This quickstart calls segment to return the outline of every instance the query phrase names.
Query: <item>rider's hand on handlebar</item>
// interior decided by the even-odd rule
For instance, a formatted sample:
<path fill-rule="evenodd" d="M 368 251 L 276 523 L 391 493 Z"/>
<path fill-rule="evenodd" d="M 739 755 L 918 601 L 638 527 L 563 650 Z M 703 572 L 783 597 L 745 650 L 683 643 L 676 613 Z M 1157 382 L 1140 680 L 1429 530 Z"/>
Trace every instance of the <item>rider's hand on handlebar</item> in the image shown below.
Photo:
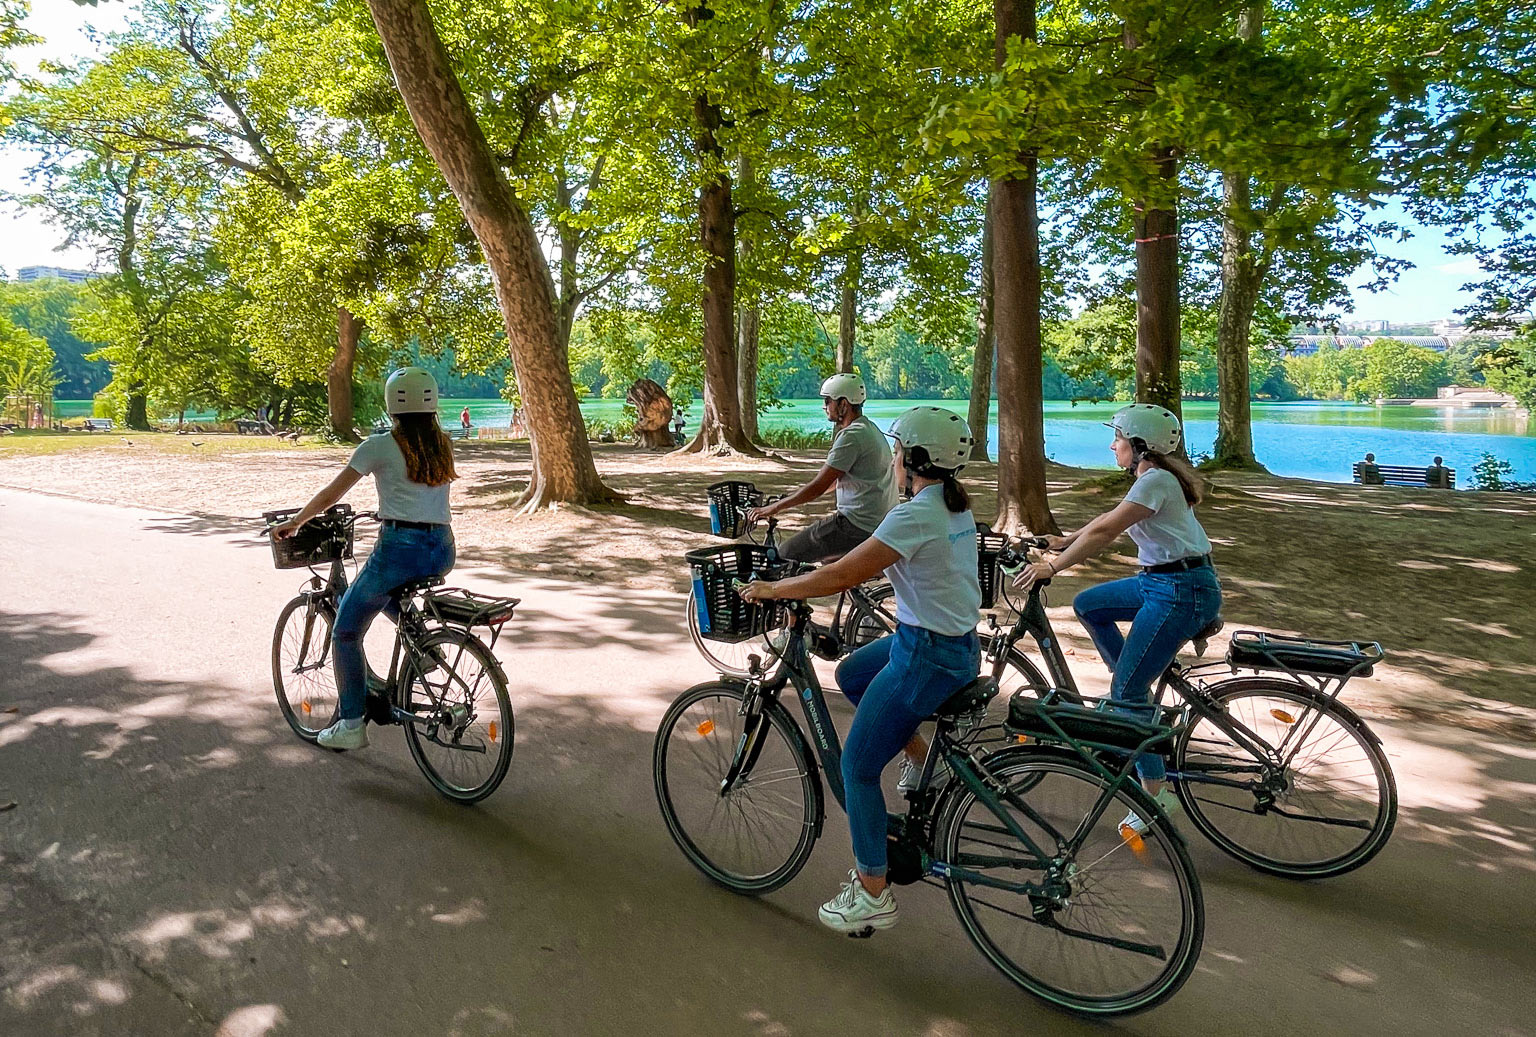
<path fill-rule="evenodd" d="M 767 505 L 761 507 L 751 508 L 746 511 L 746 519 L 749 525 L 755 525 L 759 522 L 771 518 L 775 513 L 776 508 L 772 505 Z"/>
<path fill-rule="evenodd" d="M 1041 538 L 1045 541 L 1049 550 L 1058 552 L 1066 548 L 1070 542 L 1070 538 L 1063 536 L 1047 534 Z"/>
<path fill-rule="evenodd" d="M 1048 580 L 1054 577 L 1055 572 L 1050 563 L 1042 560 L 1028 563 L 1016 574 L 1013 580 L 1014 587 L 1027 592 L 1037 581 Z"/>
<path fill-rule="evenodd" d="M 269 531 L 274 538 L 281 539 L 285 539 L 292 536 L 299 529 L 301 524 L 294 518 L 269 527 Z"/>
<path fill-rule="evenodd" d="M 739 587 L 738 592 L 745 601 L 763 601 L 772 600 L 778 596 L 773 591 L 774 585 L 772 581 L 755 581 Z"/>

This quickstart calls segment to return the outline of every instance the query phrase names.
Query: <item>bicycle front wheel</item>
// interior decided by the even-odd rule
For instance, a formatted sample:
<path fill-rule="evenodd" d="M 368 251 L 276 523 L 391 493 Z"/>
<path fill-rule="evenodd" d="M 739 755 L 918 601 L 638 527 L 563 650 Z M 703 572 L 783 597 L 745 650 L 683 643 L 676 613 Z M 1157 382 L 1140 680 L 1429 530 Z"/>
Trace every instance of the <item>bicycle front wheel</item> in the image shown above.
<path fill-rule="evenodd" d="M 1266 678 L 1239 678 L 1214 685 L 1208 690 L 1229 716 L 1277 754 L 1280 767 L 1256 758 L 1209 717 L 1199 716 L 1183 730 L 1174 751 L 1178 795 L 1193 824 L 1221 850 L 1262 872 L 1290 878 L 1323 878 L 1345 873 L 1366 863 L 1386 845 L 1396 821 L 1397 795 L 1392 770 L 1375 736 L 1347 707 L 1313 689 L 1291 681 Z"/>
<path fill-rule="evenodd" d="M 339 696 L 332 654 L 332 632 L 334 613 L 329 603 L 301 594 L 286 604 L 280 614 L 275 628 L 272 651 L 272 666 L 274 690 L 283 718 L 300 738 L 313 743 L 320 732 L 335 722 L 339 713 Z"/>
<path fill-rule="evenodd" d="M 658 729 L 653 756 L 653 775 L 658 803 L 670 834 L 688 859 L 709 878 L 734 892 L 756 895 L 778 889 L 793 878 L 812 853 L 822 817 L 822 790 L 808 746 L 796 724 L 778 702 L 760 700 L 749 713 L 745 703 L 745 687 L 735 681 L 701 684 L 683 693 L 666 712 Z M 727 786 L 733 767 L 738 771 Z"/>
<path fill-rule="evenodd" d="M 690 637 L 698 651 L 722 676 L 747 677 L 750 671 L 749 658 L 753 655 L 757 655 L 766 669 L 772 670 L 778 660 L 767 643 L 767 637 L 784 634 L 782 630 L 774 631 L 763 638 L 751 638 L 738 642 L 722 642 L 705 638 L 699 628 L 699 612 L 694 592 L 690 590 L 687 605 Z"/>
<path fill-rule="evenodd" d="M 507 774 L 513 751 L 515 727 L 506 679 L 501 667 L 488 648 L 472 633 L 445 627 L 428 634 L 419 644 L 406 679 L 405 699 L 412 717 L 404 726 L 411 754 L 427 779 L 443 796 L 460 803 L 473 803 L 491 794 Z"/>
<path fill-rule="evenodd" d="M 972 942 L 1008 978 L 1033 995 L 1053 1005 L 1089 1015 L 1110 1016 L 1145 1010 L 1173 996 L 1194 970 L 1203 941 L 1203 900 L 1196 872 L 1181 839 L 1147 798 L 1121 786 L 1095 821 L 1087 821 L 1109 784 L 1080 760 L 1048 750 L 1003 749 L 983 763 L 1007 792 L 990 805 L 971 788 L 955 782 L 942 809 L 936 847 L 945 868 L 950 902 Z M 1009 827 L 1004 817 L 1031 838 L 1042 853 L 1037 856 Z M 1137 835 L 1123 823 L 1137 817 L 1146 830 Z"/>

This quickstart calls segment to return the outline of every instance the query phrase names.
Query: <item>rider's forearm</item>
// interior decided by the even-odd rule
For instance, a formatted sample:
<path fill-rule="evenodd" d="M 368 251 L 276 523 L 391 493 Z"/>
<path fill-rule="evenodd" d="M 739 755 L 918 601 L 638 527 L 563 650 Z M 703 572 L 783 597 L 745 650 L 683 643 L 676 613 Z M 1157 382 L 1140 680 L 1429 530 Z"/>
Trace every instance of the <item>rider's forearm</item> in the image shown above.
<path fill-rule="evenodd" d="M 824 566 L 805 574 L 771 583 L 774 598 L 798 600 L 835 595 L 854 585 L 841 576 L 832 566 Z"/>
<path fill-rule="evenodd" d="M 334 483 L 323 488 L 303 507 L 295 518 L 298 525 L 302 525 L 313 519 L 336 503 L 345 495 L 345 491 L 337 492 Z"/>
<path fill-rule="evenodd" d="M 1072 566 L 1091 558 L 1116 538 L 1108 532 L 1094 527 L 1094 523 L 1090 523 L 1073 536 L 1071 543 L 1052 559 L 1048 562 L 1054 571 L 1059 573 Z"/>

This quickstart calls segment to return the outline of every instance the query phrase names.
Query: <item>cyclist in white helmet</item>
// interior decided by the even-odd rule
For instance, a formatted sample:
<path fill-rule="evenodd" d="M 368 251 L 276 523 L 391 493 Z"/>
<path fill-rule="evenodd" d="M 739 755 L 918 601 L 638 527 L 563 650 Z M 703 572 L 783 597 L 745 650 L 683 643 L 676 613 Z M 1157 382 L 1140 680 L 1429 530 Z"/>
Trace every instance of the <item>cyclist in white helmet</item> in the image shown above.
<path fill-rule="evenodd" d="M 332 633 L 340 719 L 317 736 L 318 744 L 335 749 L 359 749 L 369 745 L 364 720 L 367 682 L 361 640 L 375 617 L 393 606 L 390 593 L 412 580 L 443 575 L 453 568 L 455 553 L 449 504 L 449 483 L 456 477 L 451 441 L 438 422 L 438 388 L 431 373 L 420 367 L 408 367 L 393 372 L 386 381 L 385 400 L 393 427 L 368 438 L 355 449 L 345 469 L 292 519 L 273 529 L 276 536 L 287 536 L 342 499 L 363 475 L 373 474 L 378 492 L 381 527 L 374 550 L 341 600 Z"/>
<path fill-rule="evenodd" d="M 884 434 L 862 412 L 867 396 L 864 380 L 855 373 L 837 373 L 826 379 L 820 388 L 825 413 L 834 426 L 834 438 L 826 462 L 816 476 L 781 500 L 748 513 L 749 520 L 755 522 L 818 499 L 835 486 L 837 511 L 794 535 L 779 547 L 781 556 L 792 561 L 817 562 L 841 556 L 865 541 L 897 502 L 890 461 L 891 453 Z"/>
<path fill-rule="evenodd" d="M 879 778 L 888 763 L 902 753 L 902 785 L 908 788 L 919 773 L 929 747 L 918 734 L 919 726 L 953 693 L 977 677 L 981 654 L 976 629 L 981 599 L 975 522 L 966 492 L 956 478 L 971 454 L 972 437 L 964 419 L 938 407 L 917 407 L 906 412 L 892 425 L 893 471 L 908 498 L 890 511 L 869 539 L 838 560 L 808 574 L 776 582 L 755 582 L 742 590 L 743 597 L 800 599 L 835 594 L 884 572 L 895 588 L 897 632 L 854 651 L 837 669 L 838 686 L 857 707 L 842 754 L 842 773 L 856 866 L 839 893 L 819 910 L 822 923 L 845 933 L 895 924 L 897 907 L 887 880 L 886 809 Z"/>
<path fill-rule="evenodd" d="M 1128 531 L 1138 549 L 1139 575 L 1090 587 L 1077 595 L 1072 606 L 1112 673 L 1111 698 L 1128 703 L 1146 704 L 1154 681 L 1164 671 L 1182 645 L 1218 618 L 1223 594 L 1210 558 L 1211 543 L 1192 510 L 1202 499 L 1199 476 L 1176 454 L 1184 434 L 1178 417 L 1164 407 L 1138 403 L 1118 410 L 1107 425 L 1116 431 L 1111 448 L 1118 464 L 1136 477 L 1122 502 L 1067 537 L 1049 537 L 1055 559 L 1030 563 L 1015 580 L 1023 589 L 1088 559 Z M 1176 797 L 1165 786 L 1166 771 L 1161 757 L 1148 753 L 1137 762 L 1143 784 L 1169 815 L 1179 809 Z M 1132 811 L 1121 826 L 1143 831 L 1146 823 Z M 1118 624 L 1130 622 L 1129 632 L 1122 636 Z"/>

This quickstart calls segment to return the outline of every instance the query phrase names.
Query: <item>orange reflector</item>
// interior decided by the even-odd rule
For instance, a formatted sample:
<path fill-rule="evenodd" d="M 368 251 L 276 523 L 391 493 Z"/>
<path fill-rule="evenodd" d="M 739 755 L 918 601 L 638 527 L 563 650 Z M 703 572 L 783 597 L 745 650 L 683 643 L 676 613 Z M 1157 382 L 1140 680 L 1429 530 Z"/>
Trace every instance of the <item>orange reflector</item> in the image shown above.
<path fill-rule="evenodd" d="M 1277 708 L 1269 710 L 1271 716 L 1282 723 L 1289 725 L 1295 723 L 1295 719 L 1290 713 Z"/>
<path fill-rule="evenodd" d="M 301 711 L 306 715 L 312 713 L 312 704 L 308 701 L 303 701 L 301 704 Z"/>
<path fill-rule="evenodd" d="M 488 724 L 488 732 L 489 740 L 494 744 L 497 740 L 498 729 L 497 727 L 497 722 L 493 721 Z"/>
<path fill-rule="evenodd" d="M 698 725 L 696 730 L 700 736 L 708 736 L 715 728 L 715 723 L 711 720 L 706 720 Z"/>
<path fill-rule="evenodd" d="M 1139 855 L 1145 851 L 1145 844 L 1141 834 L 1128 824 L 1121 824 L 1119 831 L 1120 835 L 1125 844 L 1135 853 Z"/>
<path fill-rule="evenodd" d="M 1029 741 L 1029 737 L 1023 734 L 1015 735 L 1016 742 L 1020 744 L 1027 744 Z"/>

